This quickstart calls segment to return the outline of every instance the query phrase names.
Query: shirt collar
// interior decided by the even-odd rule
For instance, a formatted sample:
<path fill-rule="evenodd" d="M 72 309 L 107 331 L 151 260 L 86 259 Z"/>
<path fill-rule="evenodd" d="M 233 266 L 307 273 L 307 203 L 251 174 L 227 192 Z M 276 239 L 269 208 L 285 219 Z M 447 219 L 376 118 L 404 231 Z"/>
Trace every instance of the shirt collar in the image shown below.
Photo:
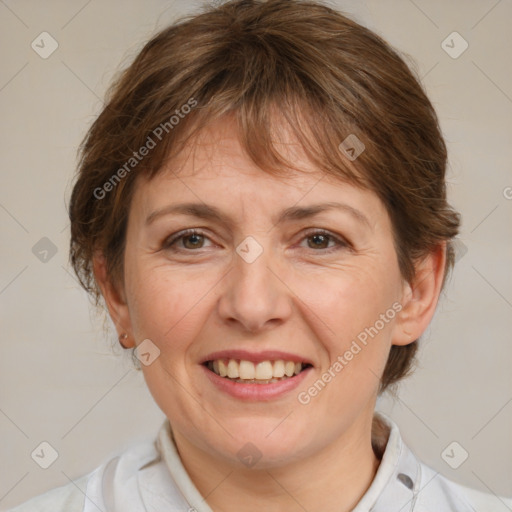
<path fill-rule="evenodd" d="M 352 512 L 364 512 L 368 511 L 375 512 L 408 512 L 413 510 L 415 498 L 420 486 L 420 465 L 417 459 L 403 442 L 397 425 L 388 417 L 381 413 L 374 413 L 374 426 L 379 425 L 381 431 L 380 438 L 371 438 L 374 444 L 386 445 L 375 476 L 370 486 Z"/>
<path fill-rule="evenodd" d="M 409 512 L 413 510 L 415 498 L 419 490 L 420 480 L 420 463 L 403 442 L 397 425 L 388 417 L 381 413 L 374 413 L 374 428 L 372 432 L 372 443 L 375 447 L 381 446 L 383 450 L 381 461 L 371 485 L 354 508 L 352 512 L 397 512 Z M 177 488 L 185 501 L 198 512 L 213 512 L 201 495 L 181 462 L 172 434 L 170 423 L 166 420 L 159 431 L 157 439 L 157 448 Z"/>

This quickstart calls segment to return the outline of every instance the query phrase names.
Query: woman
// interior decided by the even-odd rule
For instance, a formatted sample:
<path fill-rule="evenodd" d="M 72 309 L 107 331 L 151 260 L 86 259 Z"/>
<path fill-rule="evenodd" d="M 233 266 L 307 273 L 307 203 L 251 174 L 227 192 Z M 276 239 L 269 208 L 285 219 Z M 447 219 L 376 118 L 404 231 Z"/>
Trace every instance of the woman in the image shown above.
<path fill-rule="evenodd" d="M 447 203 L 445 185 L 446 149 L 433 107 L 403 60 L 377 35 L 320 3 L 284 0 L 230 2 L 168 27 L 151 40 L 111 89 L 108 102 L 84 140 L 79 172 L 70 203 L 72 263 L 85 289 L 107 306 L 123 347 L 131 349 L 153 397 L 167 417 L 154 444 L 133 447 L 76 482 L 41 495 L 13 510 L 102 511 L 285 511 L 500 511 L 512 507 L 512 501 L 475 491 L 448 480 L 418 460 L 402 440 L 395 423 L 374 411 L 377 396 L 409 373 L 420 337 L 432 319 L 446 275 L 454 261 L 451 241 L 457 233 L 460 219 Z"/>

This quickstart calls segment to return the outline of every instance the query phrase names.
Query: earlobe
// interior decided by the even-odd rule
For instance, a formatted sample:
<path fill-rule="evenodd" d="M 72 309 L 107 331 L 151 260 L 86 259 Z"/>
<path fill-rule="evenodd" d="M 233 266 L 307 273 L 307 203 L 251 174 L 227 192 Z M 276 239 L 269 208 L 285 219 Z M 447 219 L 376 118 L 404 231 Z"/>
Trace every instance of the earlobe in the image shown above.
<path fill-rule="evenodd" d="M 402 309 L 397 317 L 393 335 L 393 345 L 406 345 L 416 340 L 423 334 L 434 315 L 442 287 L 445 269 L 446 255 L 446 245 L 444 242 L 415 265 L 415 275 L 410 283 L 404 283 L 404 288 L 402 296 Z"/>
<path fill-rule="evenodd" d="M 119 336 L 127 332 L 129 340 L 133 340 L 132 329 L 128 307 L 126 301 L 124 289 L 120 288 L 113 283 L 107 273 L 107 265 L 105 257 L 101 252 L 96 252 L 93 258 L 93 269 L 95 278 L 106 304 L 110 316 L 116 327 Z"/>

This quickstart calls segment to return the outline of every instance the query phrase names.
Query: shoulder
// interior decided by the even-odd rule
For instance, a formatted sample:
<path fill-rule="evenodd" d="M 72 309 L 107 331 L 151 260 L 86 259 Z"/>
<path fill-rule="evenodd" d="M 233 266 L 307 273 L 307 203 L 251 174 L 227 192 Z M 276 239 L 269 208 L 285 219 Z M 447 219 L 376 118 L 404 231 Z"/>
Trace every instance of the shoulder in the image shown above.
<path fill-rule="evenodd" d="M 85 475 L 74 482 L 63 486 L 52 489 L 44 493 L 30 499 L 19 505 L 14 508 L 8 510 L 7 512 L 72 512 L 80 512 L 84 509 L 85 495 L 81 490 L 86 488 L 90 475 Z"/>
<path fill-rule="evenodd" d="M 508 498 L 470 488 L 451 480 L 420 460 L 402 439 L 398 426 L 386 415 L 379 413 L 375 417 L 372 429 L 372 442 L 377 448 L 384 447 L 380 466 L 372 485 L 376 488 L 370 494 L 372 499 L 363 503 L 378 505 L 371 509 L 377 512 L 385 512 L 399 508 L 404 512 L 512 512 L 512 498 Z M 369 510 L 367 506 L 359 510 Z M 377 437 L 374 443 L 373 434 Z"/>
<path fill-rule="evenodd" d="M 512 509 L 512 498 L 507 498 L 484 492 L 465 486 L 449 479 L 420 461 L 421 481 L 420 488 L 415 501 L 414 512 L 421 512 L 435 510 L 439 512 L 450 512 L 454 511 L 459 512 L 510 512 Z"/>
<path fill-rule="evenodd" d="M 150 463 L 158 456 L 153 442 L 147 441 L 130 446 L 119 455 L 109 459 L 91 472 L 65 485 L 50 490 L 34 497 L 5 512 L 86 512 L 94 510 L 105 510 L 104 504 L 105 492 L 110 495 L 110 489 L 106 491 L 106 481 L 111 485 L 112 472 L 118 473 L 122 467 L 122 477 L 132 481 L 137 479 L 137 473 L 141 467 Z"/>

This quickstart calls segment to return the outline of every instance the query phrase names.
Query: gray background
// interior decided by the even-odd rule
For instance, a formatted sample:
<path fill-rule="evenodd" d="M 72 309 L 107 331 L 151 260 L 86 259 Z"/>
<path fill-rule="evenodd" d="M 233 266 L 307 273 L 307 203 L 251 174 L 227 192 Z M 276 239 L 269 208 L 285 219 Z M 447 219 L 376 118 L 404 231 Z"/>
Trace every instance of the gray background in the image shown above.
<path fill-rule="evenodd" d="M 4 1 L 0 1 L 0 107 L 2 112 L 0 166 L 1 171 L 0 208 L 0 310 L 2 355 L 0 362 L 0 509 L 5 509 L 49 489 L 64 484 L 96 468 L 103 461 L 131 445 L 154 436 L 165 418 L 146 388 L 141 373 L 132 369 L 128 353 L 122 354 L 107 321 L 93 311 L 85 294 L 79 287 L 67 263 L 69 231 L 66 209 L 80 140 L 102 107 L 102 94 L 117 70 L 128 62 L 151 34 L 199 4 L 185 1 Z M 512 109 L 511 36 L 512 2 L 508 0 L 338 1 L 332 4 L 382 35 L 410 58 L 438 112 L 450 152 L 449 191 L 450 201 L 463 215 L 458 264 L 434 319 L 423 340 L 420 366 L 413 377 L 402 383 L 398 400 L 381 399 L 378 407 L 397 421 L 406 440 L 420 458 L 450 479 L 490 492 L 512 496 L 512 348 L 510 332 L 512 325 L 512 240 L 510 228 L 512 217 Z M 51 444 L 60 456 L 46 471 L 30 457 L 43 440 Z M 60 45 L 50 57 L 43 59 L 30 46 L 46 30 Z M 458 58 L 452 58 L 441 44 L 455 30 L 470 44 Z M 440 455 L 455 440 L 459 445 L 447 452 L 453 465 L 468 451 L 469 457 L 455 470 Z M 453 51 L 461 49 L 462 40 L 447 40 Z"/>

